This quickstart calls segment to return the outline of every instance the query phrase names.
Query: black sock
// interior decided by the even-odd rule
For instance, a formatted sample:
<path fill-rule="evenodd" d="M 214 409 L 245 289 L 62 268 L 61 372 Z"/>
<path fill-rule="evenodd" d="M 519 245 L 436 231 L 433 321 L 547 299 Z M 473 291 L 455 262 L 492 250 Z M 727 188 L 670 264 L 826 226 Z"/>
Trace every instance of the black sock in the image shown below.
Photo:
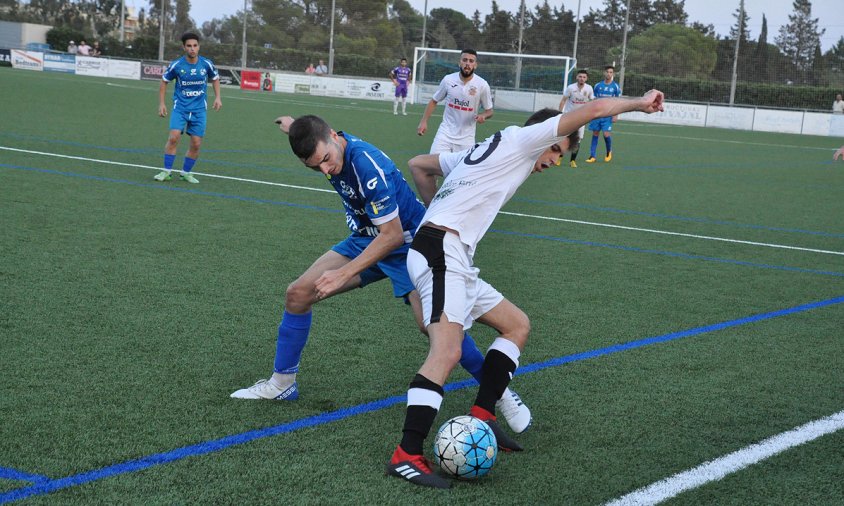
<path fill-rule="evenodd" d="M 513 360 L 504 353 L 495 349 L 490 349 L 487 353 L 482 370 L 482 381 L 480 385 L 475 404 L 491 413 L 495 413 L 495 402 L 500 399 L 508 385 L 512 376 L 516 369 L 517 365 Z"/>
<path fill-rule="evenodd" d="M 404 451 L 412 455 L 418 455 L 423 454 L 424 441 L 430 431 L 439 409 L 427 405 L 413 404 L 409 398 L 407 407 L 402 439 L 400 445 Z M 441 401 L 444 391 L 442 387 L 417 373 L 409 388 L 428 390 L 437 395 Z"/>

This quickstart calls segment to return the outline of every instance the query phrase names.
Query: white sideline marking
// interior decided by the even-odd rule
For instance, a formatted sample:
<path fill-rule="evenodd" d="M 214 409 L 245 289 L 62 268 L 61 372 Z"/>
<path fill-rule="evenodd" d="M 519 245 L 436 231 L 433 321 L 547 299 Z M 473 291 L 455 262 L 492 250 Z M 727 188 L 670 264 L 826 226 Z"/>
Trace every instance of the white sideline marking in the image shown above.
<path fill-rule="evenodd" d="M 606 506 L 632 506 L 653 505 L 674 497 L 683 492 L 696 488 L 709 482 L 719 480 L 726 476 L 794 447 L 804 444 L 827 434 L 835 432 L 844 428 L 844 410 L 827 417 L 810 422 L 786 432 L 774 436 L 686 471 L 682 472 L 620 497 L 607 503 Z"/>
<path fill-rule="evenodd" d="M 500 214 L 514 216 L 595 226 L 651 233 L 741 244 L 825 254 L 844 256 L 844 252 L 835 251 L 776 244 L 700 235 L 610 224 L 520 213 L 501 211 Z M 158 167 L 90 158 L 51 153 L 0 146 L 0 150 L 4 150 L 32 154 L 122 166 L 155 170 L 160 171 L 162 167 Z M 206 177 L 260 184 L 328 193 L 335 193 L 333 190 L 250 179 L 197 172 L 193 173 Z"/>
<path fill-rule="evenodd" d="M 93 162 L 96 163 L 107 164 L 155 170 L 160 171 L 164 169 L 158 167 L 105 160 L 43 152 L 6 147 L 7 146 L 0 146 L 0 150 L 4 150 L 62 158 Z M 242 178 L 197 172 L 191 172 L 194 174 L 206 177 L 238 181 L 297 189 L 319 192 L 336 193 L 332 190 L 323 189 L 265 181 Z M 174 173 L 181 172 L 174 169 Z"/>
<path fill-rule="evenodd" d="M 844 252 L 807 248 L 792 246 L 733 239 L 667 231 L 642 228 L 603 223 L 592 222 L 577 220 L 510 212 L 501 211 L 500 214 L 541 219 L 545 220 L 567 222 L 579 224 L 622 229 L 643 232 L 686 237 L 709 240 L 735 243 L 775 248 L 795 250 L 818 253 L 844 256 Z"/>

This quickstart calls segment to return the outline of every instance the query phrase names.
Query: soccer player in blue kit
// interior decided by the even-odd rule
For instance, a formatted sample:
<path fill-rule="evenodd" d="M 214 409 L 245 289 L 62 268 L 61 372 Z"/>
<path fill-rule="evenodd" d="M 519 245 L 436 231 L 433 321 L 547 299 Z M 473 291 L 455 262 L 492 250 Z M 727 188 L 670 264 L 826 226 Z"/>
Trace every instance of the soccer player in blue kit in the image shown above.
<path fill-rule="evenodd" d="M 400 65 L 391 70 L 389 75 L 391 79 L 396 87 L 394 101 L 393 114 L 398 115 L 397 111 L 399 99 L 401 97 L 402 110 L 402 114 L 406 116 L 406 99 L 408 91 L 408 83 L 411 77 L 412 71 L 407 65 L 407 59 L 403 57 L 400 61 Z"/>
<path fill-rule="evenodd" d="M 603 131 L 606 149 L 606 154 L 604 161 L 609 163 L 612 159 L 612 125 L 616 118 L 614 117 L 605 117 L 590 121 L 588 128 L 593 134 L 590 151 L 590 156 L 585 162 L 593 164 L 596 160 L 596 155 L 599 133 Z M 614 68 L 612 65 L 605 67 L 604 80 L 598 83 L 593 87 L 595 99 L 621 96 L 621 91 L 619 85 L 613 80 L 614 76 Z"/>
<path fill-rule="evenodd" d="M 213 109 L 218 110 L 222 107 L 220 92 L 219 74 L 215 66 L 209 59 L 199 56 L 199 37 L 193 33 L 186 33 L 180 38 L 186 55 L 170 63 L 162 77 L 162 81 L 159 88 L 159 116 L 166 117 L 167 109 L 165 102 L 166 87 L 169 82 L 175 80 L 174 104 L 169 126 L 169 136 L 165 146 L 164 169 L 153 178 L 158 181 L 167 181 L 171 179 L 171 172 L 182 133 L 190 134 L 190 145 L 185 157 L 180 179 L 193 183 L 199 182 L 190 172 L 195 164 L 206 128 L 206 93 L 208 80 L 212 81 L 215 94 Z"/>
<path fill-rule="evenodd" d="M 250 387 L 235 391 L 230 397 L 241 399 L 292 400 L 299 398 L 299 391 L 296 377 L 312 323 L 312 307 L 321 300 L 387 278 L 392 281 L 394 297 L 404 298 L 411 306 L 418 326 L 424 334 L 421 300 L 408 275 L 406 261 L 408 251 L 425 209 L 393 162 L 378 148 L 348 133 L 335 131 L 321 118 L 310 114 L 294 120 L 290 115 L 276 119 L 283 132 L 287 133 L 293 153 L 308 167 L 325 175 L 343 201 L 350 235 L 321 256 L 286 289 L 284 313 L 279 327 L 273 375 L 268 379 L 262 379 Z M 514 431 L 522 433 L 531 423 L 530 411 L 512 390 L 507 389 L 495 405 Z M 462 342 L 460 364 L 479 381 L 484 358 L 471 337 L 466 333 Z"/>

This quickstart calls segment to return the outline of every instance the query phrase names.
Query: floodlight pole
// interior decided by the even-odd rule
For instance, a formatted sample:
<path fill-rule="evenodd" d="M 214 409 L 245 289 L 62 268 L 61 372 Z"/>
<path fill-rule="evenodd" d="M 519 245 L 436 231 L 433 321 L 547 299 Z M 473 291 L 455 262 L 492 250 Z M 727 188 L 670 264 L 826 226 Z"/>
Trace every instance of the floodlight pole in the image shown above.
<path fill-rule="evenodd" d="M 626 57 L 626 51 L 627 37 L 629 29 L 630 0 L 627 0 L 625 17 L 625 21 L 623 33 L 623 37 L 622 52 L 620 69 L 619 76 L 619 85 L 623 94 L 624 86 L 625 63 Z"/>
<path fill-rule="evenodd" d="M 329 55 L 328 72 L 330 75 L 334 75 L 334 35 L 335 13 L 335 7 L 336 1 L 332 0 L 331 7 L 330 37 Z"/>
<path fill-rule="evenodd" d="M 520 7 L 519 37 L 518 42 L 518 54 L 521 55 L 522 53 L 523 33 L 524 25 L 525 5 L 525 1 L 521 0 Z M 515 90 L 520 88 L 520 81 L 521 73 L 522 61 L 521 57 L 517 57 L 516 62 Z"/>
<path fill-rule="evenodd" d="M 243 24 L 242 41 L 242 49 L 241 60 L 242 64 L 241 67 L 244 71 L 247 67 L 247 45 L 246 41 L 247 19 L 247 0 L 244 0 L 243 13 L 242 20 Z"/>
<path fill-rule="evenodd" d="M 733 106 L 734 102 L 737 79 L 737 64 L 739 53 L 740 42 L 743 37 L 744 0 L 740 0 L 739 11 L 739 23 L 737 33 L 737 38 L 735 44 L 733 67 L 732 72 L 729 105 Z"/>
<path fill-rule="evenodd" d="M 166 8 L 165 0 L 161 0 L 160 25 L 159 44 L 159 48 L 158 61 L 164 61 L 164 28 Z"/>
<path fill-rule="evenodd" d="M 120 39 L 121 45 L 124 41 L 125 26 L 124 22 L 125 18 L 125 0 L 121 0 L 121 4 L 120 27 Z"/>
<path fill-rule="evenodd" d="M 425 0 L 424 5 L 423 21 L 422 34 L 422 40 L 421 44 L 423 52 L 419 66 L 419 74 L 414 76 L 415 80 L 421 83 L 424 79 L 425 73 L 425 65 L 427 54 L 425 51 L 426 45 L 427 21 L 428 4 L 427 0 Z M 414 88 L 414 97 L 417 92 Z"/>
<path fill-rule="evenodd" d="M 581 0 L 578 0 L 577 14 L 576 21 L 576 27 L 574 41 L 572 58 L 576 61 L 577 55 L 577 50 L 579 33 L 580 25 L 580 20 Z M 568 75 L 566 78 L 567 79 Z"/>

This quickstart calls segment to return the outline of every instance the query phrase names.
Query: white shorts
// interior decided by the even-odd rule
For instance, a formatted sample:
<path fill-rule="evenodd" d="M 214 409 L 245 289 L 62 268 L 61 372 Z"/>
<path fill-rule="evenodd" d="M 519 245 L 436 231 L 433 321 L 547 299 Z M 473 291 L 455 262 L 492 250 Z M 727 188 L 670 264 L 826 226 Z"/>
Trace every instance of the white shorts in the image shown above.
<path fill-rule="evenodd" d="M 462 323 L 464 330 L 471 328 L 473 322 L 491 310 L 504 300 L 503 295 L 486 282 L 478 277 L 479 269 L 474 267 L 468 253 L 468 247 L 462 243 L 456 234 L 429 227 L 422 227 L 417 232 L 407 256 L 408 273 L 421 298 L 424 324 L 426 328 L 432 323 L 437 323 L 444 314 L 449 322 Z"/>
<path fill-rule="evenodd" d="M 435 137 L 430 150 L 430 154 L 437 154 L 445 152 L 458 152 L 472 147 L 476 144 L 473 142 L 466 144 L 455 143 L 455 142 L 445 136 L 438 133 Z"/>

